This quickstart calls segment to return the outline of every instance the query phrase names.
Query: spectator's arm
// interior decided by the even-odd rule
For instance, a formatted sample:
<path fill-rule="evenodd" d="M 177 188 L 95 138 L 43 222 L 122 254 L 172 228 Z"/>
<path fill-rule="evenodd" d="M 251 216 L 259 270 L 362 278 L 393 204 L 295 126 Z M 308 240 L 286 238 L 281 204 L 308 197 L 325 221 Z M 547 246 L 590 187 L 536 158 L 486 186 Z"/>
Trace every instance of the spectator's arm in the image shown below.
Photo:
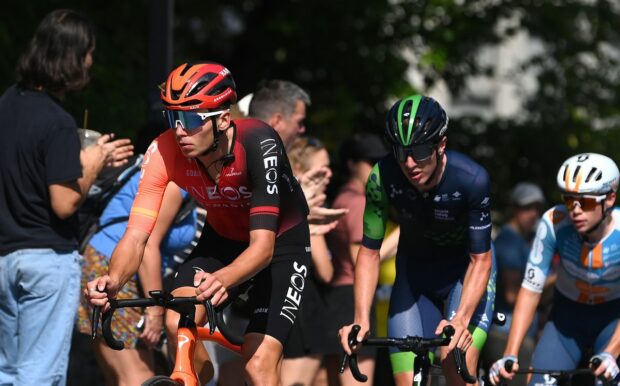
<path fill-rule="evenodd" d="M 311 247 L 311 254 L 315 269 L 315 275 L 318 280 L 324 283 L 329 283 L 332 279 L 334 271 L 330 253 L 323 235 L 314 235 L 310 237 Z"/>

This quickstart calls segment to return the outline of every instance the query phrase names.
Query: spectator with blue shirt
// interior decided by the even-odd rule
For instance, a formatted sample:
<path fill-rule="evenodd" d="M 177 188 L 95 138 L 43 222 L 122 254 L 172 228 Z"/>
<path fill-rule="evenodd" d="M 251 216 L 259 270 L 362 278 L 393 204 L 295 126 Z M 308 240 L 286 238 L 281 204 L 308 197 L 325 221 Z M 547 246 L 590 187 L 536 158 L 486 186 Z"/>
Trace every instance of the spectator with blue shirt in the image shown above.
<path fill-rule="evenodd" d="M 163 330 L 164 310 L 160 307 L 151 307 L 145 310 L 138 308 L 128 308 L 120 309 L 116 312 L 113 330 L 115 336 L 125 342 L 125 350 L 115 351 L 108 347 L 100 337 L 94 344 L 99 365 L 106 379 L 106 384 L 132 385 L 141 383 L 154 375 L 154 366 L 151 348 L 159 342 Z M 129 299 L 148 296 L 148 291 L 162 289 L 162 277 L 164 270 L 170 270 L 174 264 L 173 256 L 183 251 L 194 239 L 196 227 L 196 210 L 183 211 L 188 194 L 173 183 L 169 183 L 165 192 L 161 210 L 153 232 L 146 246 L 143 261 L 136 277 L 128 282 L 118 294 L 117 299 Z M 85 250 L 82 277 L 82 288 L 86 286 L 87 282 L 107 272 L 109 260 L 115 247 L 125 232 L 130 210 L 138 189 L 141 173 L 136 173 L 109 202 L 99 221 L 102 229 L 93 236 Z M 78 330 L 82 333 L 91 334 L 90 314 L 92 309 L 87 300 L 83 297 L 79 310 Z M 120 222 L 112 220 L 126 219 Z"/>

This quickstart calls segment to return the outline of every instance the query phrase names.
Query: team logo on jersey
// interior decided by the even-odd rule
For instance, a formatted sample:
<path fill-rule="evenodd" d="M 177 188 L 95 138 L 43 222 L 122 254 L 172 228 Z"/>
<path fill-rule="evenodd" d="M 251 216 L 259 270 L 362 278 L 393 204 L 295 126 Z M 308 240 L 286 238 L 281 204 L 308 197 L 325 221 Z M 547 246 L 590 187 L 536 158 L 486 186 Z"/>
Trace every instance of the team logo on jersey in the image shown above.
<path fill-rule="evenodd" d="M 276 140 L 271 137 L 260 142 L 261 149 L 263 153 L 263 163 L 265 170 L 265 178 L 267 182 L 266 192 L 270 194 L 278 194 L 278 188 L 277 184 L 278 176 L 278 150 Z"/>
<path fill-rule="evenodd" d="M 395 184 L 390 184 L 390 198 L 394 198 L 396 195 L 400 195 L 403 193 L 403 189 L 395 189 L 397 188 L 393 185 Z"/>
<path fill-rule="evenodd" d="M 434 212 L 435 219 L 445 221 L 453 221 L 455 217 L 451 217 L 448 209 L 435 209 Z"/>
<path fill-rule="evenodd" d="M 305 287 L 305 280 L 308 270 L 305 265 L 301 265 L 296 262 L 293 263 L 293 268 L 295 272 L 291 275 L 289 284 L 283 306 L 281 310 L 280 315 L 284 317 L 294 324 L 301 300 L 304 287 Z"/>
<path fill-rule="evenodd" d="M 489 204 L 490 198 L 491 197 L 483 197 L 485 198 L 481 201 L 481 205 L 484 206 Z"/>

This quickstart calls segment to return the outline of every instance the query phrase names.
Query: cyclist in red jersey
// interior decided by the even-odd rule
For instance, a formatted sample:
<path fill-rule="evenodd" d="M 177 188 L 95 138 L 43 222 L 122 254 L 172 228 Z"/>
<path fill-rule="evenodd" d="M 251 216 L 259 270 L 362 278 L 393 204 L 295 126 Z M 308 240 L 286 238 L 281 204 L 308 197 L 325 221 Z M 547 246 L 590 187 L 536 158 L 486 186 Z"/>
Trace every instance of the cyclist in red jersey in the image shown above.
<path fill-rule="evenodd" d="M 253 312 L 242 349 L 246 380 L 250 385 L 275 385 L 280 383 L 278 370 L 284 342 L 296 318 L 310 262 L 309 232 L 306 218 L 308 211 L 303 192 L 293 175 L 281 140 L 275 130 L 263 122 L 255 119 L 231 120 L 229 107 L 236 102 L 235 84 L 228 69 L 218 64 L 204 63 L 194 65 L 184 64 L 173 70 L 161 92 L 165 116 L 171 129 L 159 136 L 151 145 L 145 156 L 139 190 L 132 207 L 127 230 L 113 253 L 108 274 L 88 283 L 85 293 L 93 305 L 106 306 L 109 298 L 113 298 L 125 282 L 137 272 L 147 240 L 156 220 L 165 188 L 171 180 L 192 195 L 207 211 L 207 220 L 200 240 L 189 259 L 180 267 L 175 278 L 173 294 L 177 296 L 197 296 L 200 301 L 210 299 L 216 307 L 228 299 L 230 289 L 254 278 L 249 300 Z M 196 369 L 203 383 L 211 377 L 213 371 L 206 350 L 199 344 L 195 356 Z M 167 310 L 166 323 L 169 338 L 174 339 L 178 321 L 178 313 Z M 204 324 L 206 317 L 204 307 L 197 307 L 196 322 Z"/>

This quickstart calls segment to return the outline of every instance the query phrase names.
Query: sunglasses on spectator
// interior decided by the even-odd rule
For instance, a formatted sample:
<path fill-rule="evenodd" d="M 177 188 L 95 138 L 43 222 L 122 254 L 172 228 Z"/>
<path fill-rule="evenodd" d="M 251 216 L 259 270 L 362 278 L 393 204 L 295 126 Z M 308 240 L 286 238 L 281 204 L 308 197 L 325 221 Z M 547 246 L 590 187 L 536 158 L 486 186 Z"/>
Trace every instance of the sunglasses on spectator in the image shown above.
<path fill-rule="evenodd" d="M 408 157 L 412 157 L 412 159 L 417 163 L 427 161 L 431 157 L 433 153 L 436 148 L 436 144 L 422 144 L 418 145 L 414 145 L 409 147 L 395 146 L 393 148 L 394 153 L 397 160 L 401 163 L 405 163 Z"/>
<path fill-rule="evenodd" d="M 592 196 L 594 195 L 567 195 L 562 195 L 562 199 L 569 210 L 573 209 L 575 205 L 578 205 L 581 209 L 585 211 L 589 211 L 595 209 L 599 203 L 605 200 L 606 195 Z"/>
<path fill-rule="evenodd" d="M 222 110 L 211 112 L 181 111 L 183 110 L 163 110 L 163 114 L 170 128 L 175 129 L 179 123 L 186 132 L 191 133 L 200 128 L 209 117 L 218 116 L 227 111 L 228 110 Z"/>

